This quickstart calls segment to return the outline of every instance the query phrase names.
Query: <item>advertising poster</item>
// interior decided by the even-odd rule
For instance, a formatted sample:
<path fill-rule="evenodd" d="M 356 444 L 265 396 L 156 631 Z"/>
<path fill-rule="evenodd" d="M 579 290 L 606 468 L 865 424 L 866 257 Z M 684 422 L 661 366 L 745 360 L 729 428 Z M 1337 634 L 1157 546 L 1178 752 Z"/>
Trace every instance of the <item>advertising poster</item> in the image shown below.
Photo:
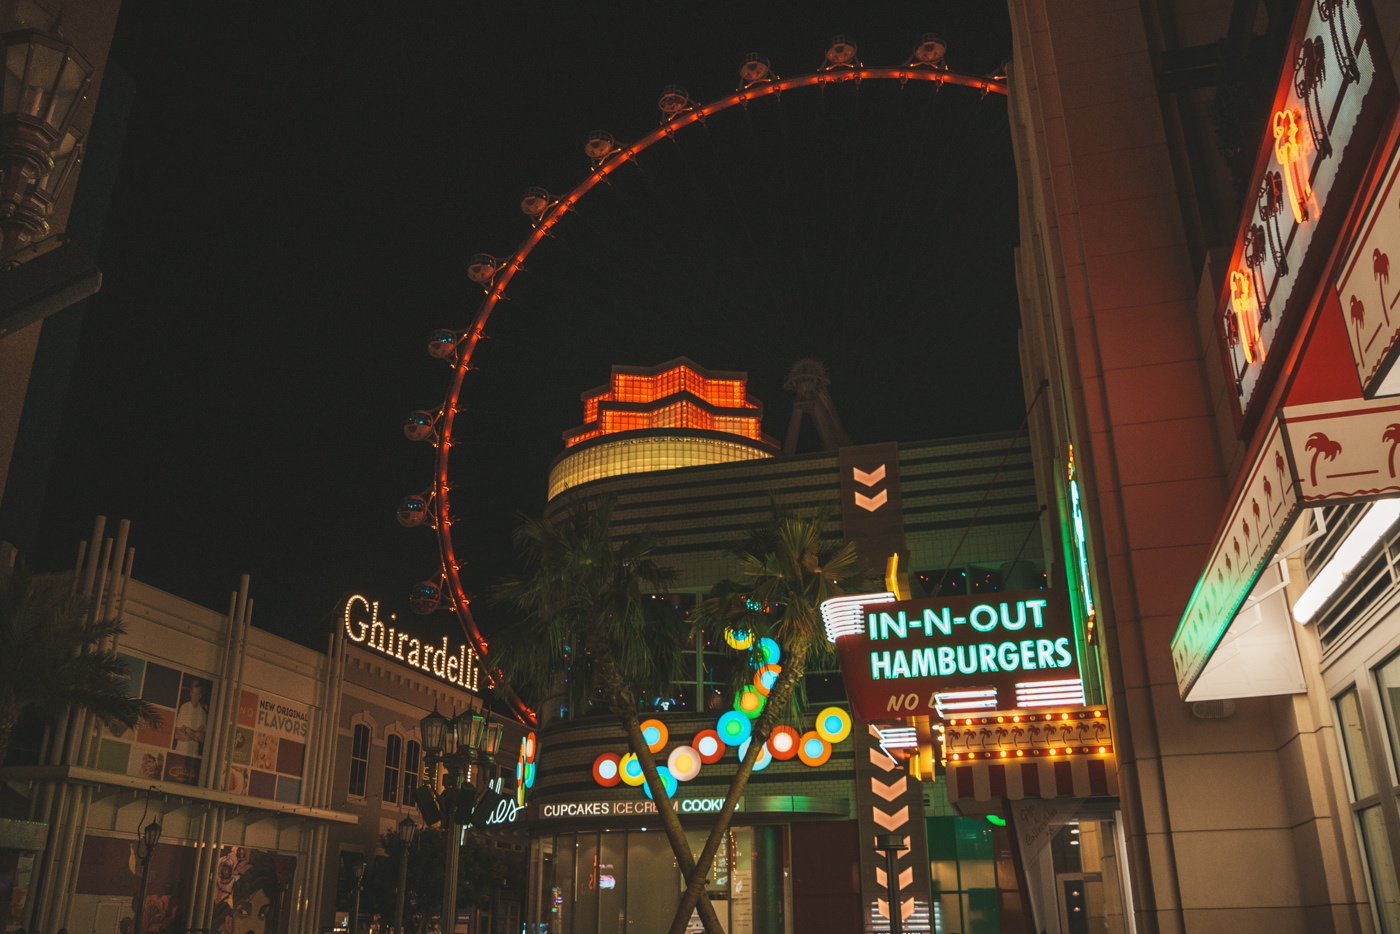
<path fill-rule="evenodd" d="M 194 847 L 162 843 L 151 853 L 141 934 L 173 934 L 187 930 L 196 855 Z M 141 878 L 141 865 L 137 855 L 135 839 L 87 836 L 84 841 L 76 888 L 77 895 L 130 897 L 131 909 L 120 919 L 119 931 L 130 932 Z"/>
<path fill-rule="evenodd" d="M 305 763 L 306 745 L 310 729 L 310 708 L 264 692 L 242 691 L 233 726 L 231 758 L 225 788 L 230 792 L 298 804 Z"/>
<path fill-rule="evenodd" d="M 290 924 L 296 857 L 239 846 L 222 847 L 214 875 L 214 903 L 210 934 L 286 934 Z"/>
<path fill-rule="evenodd" d="M 198 782 L 206 741 L 212 681 L 199 675 L 127 654 L 119 654 L 119 658 L 130 667 L 128 694 L 145 700 L 156 708 L 160 721 L 154 725 L 142 722 L 132 729 L 114 721 L 103 726 L 98 765 L 101 769 L 150 780 L 160 780 L 192 785 Z"/>

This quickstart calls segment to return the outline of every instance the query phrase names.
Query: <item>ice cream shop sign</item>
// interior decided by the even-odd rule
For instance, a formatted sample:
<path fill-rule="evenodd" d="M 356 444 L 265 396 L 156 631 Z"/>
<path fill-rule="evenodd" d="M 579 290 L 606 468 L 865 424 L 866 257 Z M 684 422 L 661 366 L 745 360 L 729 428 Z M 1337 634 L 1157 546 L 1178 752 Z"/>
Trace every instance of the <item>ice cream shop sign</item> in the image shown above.
<path fill-rule="evenodd" d="M 379 604 L 356 594 L 347 600 L 344 613 L 344 631 L 351 641 L 390 657 L 465 689 L 475 691 L 478 683 L 478 667 L 476 652 L 464 643 L 450 644 L 446 635 L 437 643 L 419 638 L 409 631 L 395 628 L 396 618 L 391 614 L 387 624 L 378 616 Z"/>

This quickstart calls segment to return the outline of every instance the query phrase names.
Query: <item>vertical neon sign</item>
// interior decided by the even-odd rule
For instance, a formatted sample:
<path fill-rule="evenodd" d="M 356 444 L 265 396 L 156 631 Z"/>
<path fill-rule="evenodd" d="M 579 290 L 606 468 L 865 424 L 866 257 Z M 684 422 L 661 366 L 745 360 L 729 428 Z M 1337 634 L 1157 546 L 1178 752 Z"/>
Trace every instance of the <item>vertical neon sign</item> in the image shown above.
<path fill-rule="evenodd" d="M 1088 638 L 1092 640 L 1095 622 L 1095 611 L 1090 583 L 1086 546 L 1087 538 L 1081 504 L 1081 500 L 1076 478 L 1073 447 L 1069 445 L 1068 482 L 1071 501 L 1073 525 L 1077 555 L 1077 563 L 1087 619 Z"/>

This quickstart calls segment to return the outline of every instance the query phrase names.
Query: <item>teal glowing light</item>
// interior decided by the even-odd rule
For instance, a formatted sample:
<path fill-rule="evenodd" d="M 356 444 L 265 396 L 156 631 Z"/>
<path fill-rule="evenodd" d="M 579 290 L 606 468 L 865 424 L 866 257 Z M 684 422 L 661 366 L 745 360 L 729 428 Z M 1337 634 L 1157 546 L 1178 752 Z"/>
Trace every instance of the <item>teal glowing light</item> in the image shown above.
<path fill-rule="evenodd" d="M 661 739 L 659 729 L 655 726 L 649 726 L 642 731 L 642 736 L 648 747 L 654 747 Z"/>
<path fill-rule="evenodd" d="M 761 658 L 763 664 L 776 664 L 780 662 L 781 652 L 778 643 L 774 640 L 768 637 L 764 637 L 759 640 L 759 649 Z"/>
<path fill-rule="evenodd" d="M 752 724 L 748 716 L 736 710 L 724 713 L 718 720 L 716 730 L 720 738 L 728 745 L 735 746 L 747 740 L 752 732 Z"/>
<path fill-rule="evenodd" d="M 1005 827 L 1007 823 L 1006 819 L 996 815 L 987 815 L 986 820 L 993 825 L 999 827 Z"/>
<path fill-rule="evenodd" d="M 765 769 L 773 760 L 773 756 L 766 743 L 761 748 L 758 756 L 751 770 L 755 772 Z M 750 740 L 746 739 L 739 746 L 737 750 L 738 757 L 741 762 L 746 756 L 750 744 Z"/>
<path fill-rule="evenodd" d="M 675 777 L 667 766 L 658 766 L 657 771 L 663 783 L 667 797 L 673 797 L 676 791 L 678 783 Z M 649 783 L 644 783 L 643 785 L 647 798 L 653 798 L 652 790 Z"/>

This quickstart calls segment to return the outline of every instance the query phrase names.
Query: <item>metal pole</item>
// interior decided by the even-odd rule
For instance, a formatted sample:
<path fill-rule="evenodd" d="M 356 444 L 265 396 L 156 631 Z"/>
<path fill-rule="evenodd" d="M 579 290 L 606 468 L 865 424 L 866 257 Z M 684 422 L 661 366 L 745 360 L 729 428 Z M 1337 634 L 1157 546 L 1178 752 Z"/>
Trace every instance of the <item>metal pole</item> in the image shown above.
<path fill-rule="evenodd" d="M 401 841 L 401 852 L 394 920 L 394 928 L 395 934 L 404 934 L 404 914 L 406 891 L 408 855 L 408 844 Z"/>
<path fill-rule="evenodd" d="M 349 934 L 357 934 L 362 890 L 362 873 L 363 862 L 357 868 L 355 875 L 355 886 L 352 913 L 348 928 Z"/>
<path fill-rule="evenodd" d="M 900 891 L 897 866 L 898 852 L 895 848 L 885 849 L 887 880 L 887 889 L 890 918 L 890 934 L 902 934 L 902 906 L 900 902 Z"/>
<path fill-rule="evenodd" d="M 456 904 L 456 890 L 459 856 L 460 836 L 455 819 L 457 799 L 454 794 L 451 809 L 452 813 L 444 814 L 443 819 L 444 830 L 447 834 L 441 926 L 441 934 L 452 934 L 455 930 Z M 455 769 L 448 775 L 454 779 L 458 796 L 460 793 L 460 778 L 456 777 Z"/>
<path fill-rule="evenodd" d="M 132 934 L 142 934 L 144 926 L 144 908 L 148 877 L 149 862 L 152 854 L 148 851 L 142 860 L 142 870 L 137 899 L 137 904 L 133 919 Z"/>

